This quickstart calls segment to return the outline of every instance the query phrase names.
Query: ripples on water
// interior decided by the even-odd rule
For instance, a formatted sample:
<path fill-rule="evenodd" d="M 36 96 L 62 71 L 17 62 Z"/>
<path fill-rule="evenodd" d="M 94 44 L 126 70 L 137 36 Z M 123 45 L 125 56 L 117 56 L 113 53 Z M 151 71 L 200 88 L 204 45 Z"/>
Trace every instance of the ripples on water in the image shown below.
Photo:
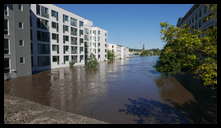
<path fill-rule="evenodd" d="M 67 68 L 54 69 L 50 71 L 42 72 L 31 76 L 23 77 L 8 81 L 5 81 L 5 93 L 7 93 L 28 99 L 39 103 L 57 108 L 65 111 L 82 114 L 83 115 L 112 123 L 187 123 L 188 121 L 182 112 L 175 109 L 171 102 L 175 102 L 181 104 L 185 102 L 194 101 L 194 97 L 179 83 L 173 78 L 166 79 L 161 77 L 160 73 L 156 71 L 153 67 L 159 57 L 138 57 L 122 60 L 117 60 L 110 64 L 104 63 L 99 64 L 99 67 L 97 71 L 88 71 L 83 67 L 74 67 L 73 69 Z"/>

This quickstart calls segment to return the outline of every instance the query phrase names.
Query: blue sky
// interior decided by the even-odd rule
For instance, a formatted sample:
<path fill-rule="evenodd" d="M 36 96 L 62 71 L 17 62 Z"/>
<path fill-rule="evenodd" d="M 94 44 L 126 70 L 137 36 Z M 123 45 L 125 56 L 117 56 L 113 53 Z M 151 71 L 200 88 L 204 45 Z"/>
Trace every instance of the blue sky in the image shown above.
<path fill-rule="evenodd" d="M 167 22 L 171 24 L 176 25 L 177 19 L 180 17 L 184 16 L 187 11 L 192 7 L 192 4 L 55 4 L 58 6 L 72 12 L 89 20 L 93 21 L 94 25 L 102 28 L 108 30 L 108 43 L 115 43 L 119 44 L 124 45 L 130 48 L 142 48 L 142 44 L 144 43 L 146 49 L 155 48 L 163 48 L 165 43 L 161 41 L 160 36 L 160 22 Z"/>

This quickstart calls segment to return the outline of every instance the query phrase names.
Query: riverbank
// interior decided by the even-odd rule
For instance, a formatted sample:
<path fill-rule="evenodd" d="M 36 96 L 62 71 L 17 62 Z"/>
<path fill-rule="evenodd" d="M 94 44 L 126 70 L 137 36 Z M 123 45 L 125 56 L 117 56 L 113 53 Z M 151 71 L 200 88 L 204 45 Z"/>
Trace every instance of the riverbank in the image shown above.
<path fill-rule="evenodd" d="M 105 124 L 106 122 L 101 121 L 94 119 L 86 117 L 76 114 L 66 112 L 58 110 L 54 108 L 46 106 L 33 102 L 27 100 L 22 98 L 6 95 L 4 95 L 4 123 L 9 124 Z"/>

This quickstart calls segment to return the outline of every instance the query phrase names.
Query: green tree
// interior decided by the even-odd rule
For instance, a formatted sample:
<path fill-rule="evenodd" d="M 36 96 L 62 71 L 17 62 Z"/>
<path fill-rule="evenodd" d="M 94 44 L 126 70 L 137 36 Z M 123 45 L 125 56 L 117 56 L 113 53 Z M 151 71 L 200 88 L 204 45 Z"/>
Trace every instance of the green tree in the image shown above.
<path fill-rule="evenodd" d="M 89 58 L 86 62 L 86 68 L 91 69 L 96 69 L 98 64 L 98 62 L 95 56 L 96 55 L 91 54 Z"/>
<path fill-rule="evenodd" d="M 154 49 L 144 50 L 140 53 L 140 56 L 159 56 L 160 54 L 160 49 L 156 48 L 158 49 Z"/>
<path fill-rule="evenodd" d="M 109 61 L 113 61 L 115 56 L 114 57 L 114 53 L 112 51 L 108 50 L 107 53 L 107 57 Z"/>
<path fill-rule="evenodd" d="M 194 75 L 198 78 L 201 79 L 204 85 L 217 86 L 217 28 L 215 27 L 208 28 L 207 30 L 202 31 L 193 29 L 185 25 L 181 28 L 170 25 L 167 23 L 160 23 L 161 27 L 161 38 L 166 44 L 161 52 L 159 59 L 156 65 L 156 69 L 161 72 L 172 74 L 180 73 L 180 72 L 196 74 Z M 208 20 L 212 18 L 216 18 L 216 13 L 217 5 L 206 5 L 212 9 L 212 14 L 204 19 Z"/>

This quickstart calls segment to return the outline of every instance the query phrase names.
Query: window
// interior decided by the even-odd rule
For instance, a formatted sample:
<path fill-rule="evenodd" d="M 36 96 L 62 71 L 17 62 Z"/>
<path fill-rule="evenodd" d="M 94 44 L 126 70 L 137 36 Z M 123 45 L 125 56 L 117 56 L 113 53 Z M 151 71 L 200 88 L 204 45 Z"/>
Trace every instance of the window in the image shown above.
<path fill-rule="evenodd" d="M 69 46 L 63 46 L 63 53 L 66 54 L 64 53 L 68 52 L 69 48 Z"/>
<path fill-rule="evenodd" d="M 83 30 L 80 30 L 80 36 L 83 35 Z"/>
<path fill-rule="evenodd" d="M 50 56 L 38 56 L 38 66 L 49 66 L 50 64 Z"/>
<path fill-rule="evenodd" d="M 7 19 L 4 19 L 4 34 L 8 35 L 9 34 L 9 30 L 8 32 L 9 29 L 9 25 L 8 27 L 9 23 Z"/>
<path fill-rule="evenodd" d="M 49 42 L 50 38 L 49 32 L 47 32 L 37 31 L 37 40 L 40 41 Z"/>
<path fill-rule="evenodd" d="M 98 49 L 98 52 L 100 52 L 100 49 Z"/>
<path fill-rule="evenodd" d="M 18 4 L 18 9 L 21 11 L 23 11 L 23 5 L 22 4 Z"/>
<path fill-rule="evenodd" d="M 98 43 L 98 46 L 100 46 L 100 43 Z"/>
<path fill-rule="evenodd" d="M 199 17 L 201 17 L 202 16 L 201 9 L 199 11 Z"/>
<path fill-rule="evenodd" d="M 71 46 L 71 54 L 77 54 L 77 47 L 73 46 Z"/>
<path fill-rule="evenodd" d="M 59 40 L 59 35 L 55 33 L 52 33 L 52 40 L 56 40 L 58 44 Z"/>
<path fill-rule="evenodd" d="M 24 40 L 19 40 L 19 46 L 24 46 Z"/>
<path fill-rule="evenodd" d="M 80 43 L 82 44 L 83 43 L 83 39 L 81 37 L 80 39 Z"/>
<path fill-rule="evenodd" d="M 65 65 L 66 61 L 69 61 L 69 56 L 64 56 L 64 63 Z"/>
<path fill-rule="evenodd" d="M 32 41 L 32 30 L 30 30 L 30 38 Z"/>
<path fill-rule="evenodd" d="M 63 33 L 68 32 L 69 31 L 69 27 L 65 25 L 63 25 Z"/>
<path fill-rule="evenodd" d="M 9 73 L 10 71 L 10 67 L 9 62 L 10 64 L 9 59 L 10 58 L 4 58 L 4 73 Z"/>
<path fill-rule="evenodd" d="M 195 17 L 195 21 L 197 21 L 197 17 L 198 18 L 196 13 Z"/>
<path fill-rule="evenodd" d="M 68 16 L 67 15 L 63 15 L 63 22 L 68 22 Z"/>
<path fill-rule="evenodd" d="M 77 62 L 77 56 L 71 56 L 72 60 L 72 62 L 78 63 Z"/>
<path fill-rule="evenodd" d="M 9 54 L 9 40 L 8 39 L 4 39 L 4 54 Z"/>
<path fill-rule="evenodd" d="M 19 28 L 22 29 L 24 28 L 22 27 L 24 27 L 22 22 L 19 22 Z"/>
<path fill-rule="evenodd" d="M 52 51 L 57 51 L 58 54 L 59 52 L 59 46 L 57 45 L 52 45 Z"/>
<path fill-rule="evenodd" d="M 76 45 L 77 45 L 77 37 L 71 37 L 71 44 Z"/>
<path fill-rule="evenodd" d="M 44 19 L 37 18 L 37 27 L 43 29 L 48 29 L 49 28 L 48 25 L 48 20 L 44 20 Z"/>
<path fill-rule="evenodd" d="M 63 43 L 66 43 L 64 42 L 69 41 L 69 36 L 63 36 Z"/>
<path fill-rule="evenodd" d="M 50 45 L 48 44 L 38 44 L 38 53 L 41 54 L 50 54 Z"/>
<path fill-rule="evenodd" d="M 59 63 L 59 56 L 53 56 L 52 60 L 53 62 L 57 62 L 58 65 Z"/>
<path fill-rule="evenodd" d="M 71 18 L 70 22 L 72 23 L 69 23 L 73 26 L 77 27 L 77 19 L 73 18 Z"/>
<path fill-rule="evenodd" d="M 80 51 L 81 53 L 85 50 L 84 49 L 83 47 L 80 47 Z"/>
<path fill-rule="evenodd" d="M 32 21 L 31 16 L 29 19 L 30 27 L 32 27 Z"/>
<path fill-rule="evenodd" d="M 9 16 L 9 8 L 7 4 L 4 4 L 4 14 L 5 16 Z"/>
<path fill-rule="evenodd" d="M 75 28 L 71 27 L 71 35 L 77 36 L 77 29 Z"/>
<path fill-rule="evenodd" d="M 204 9 L 204 14 L 208 13 L 207 12 L 207 8 L 205 4 Z"/>
<path fill-rule="evenodd" d="M 81 28 L 84 24 L 84 22 L 80 21 L 79 20 L 79 25 Z"/>
<path fill-rule="evenodd" d="M 202 25 L 201 23 L 202 21 L 203 20 L 199 20 L 199 29 Z"/>
<path fill-rule="evenodd" d="M 58 33 L 59 30 L 58 23 L 54 22 L 52 22 L 52 28 L 56 29 Z"/>
<path fill-rule="evenodd" d="M 24 57 L 20 57 L 19 60 L 20 64 L 24 64 L 25 62 L 25 58 Z"/>
<path fill-rule="evenodd" d="M 40 15 L 40 4 L 39 6 L 37 3 L 36 8 L 37 15 Z"/>
<path fill-rule="evenodd" d="M 84 56 L 82 54 L 80 57 L 80 62 L 82 62 L 84 58 Z"/>
<path fill-rule="evenodd" d="M 47 18 L 49 18 L 49 15 L 48 8 L 41 6 L 41 16 Z"/>
<path fill-rule="evenodd" d="M 51 16 L 56 18 L 57 22 L 58 20 L 58 12 L 53 10 L 51 10 Z"/>
<path fill-rule="evenodd" d="M 85 30 L 85 34 L 89 34 L 89 31 L 86 27 Z"/>
<path fill-rule="evenodd" d="M 31 54 L 33 54 L 33 45 L 31 41 Z"/>
<path fill-rule="evenodd" d="M 84 38 L 87 42 L 89 40 L 89 36 L 87 35 L 85 35 Z"/>
<path fill-rule="evenodd" d="M 96 34 L 96 32 L 97 31 L 93 30 L 93 34 Z"/>
<path fill-rule="evenodd" d="M 98 35 L 100 35 L 100 29 L 98 32 Z"/>

